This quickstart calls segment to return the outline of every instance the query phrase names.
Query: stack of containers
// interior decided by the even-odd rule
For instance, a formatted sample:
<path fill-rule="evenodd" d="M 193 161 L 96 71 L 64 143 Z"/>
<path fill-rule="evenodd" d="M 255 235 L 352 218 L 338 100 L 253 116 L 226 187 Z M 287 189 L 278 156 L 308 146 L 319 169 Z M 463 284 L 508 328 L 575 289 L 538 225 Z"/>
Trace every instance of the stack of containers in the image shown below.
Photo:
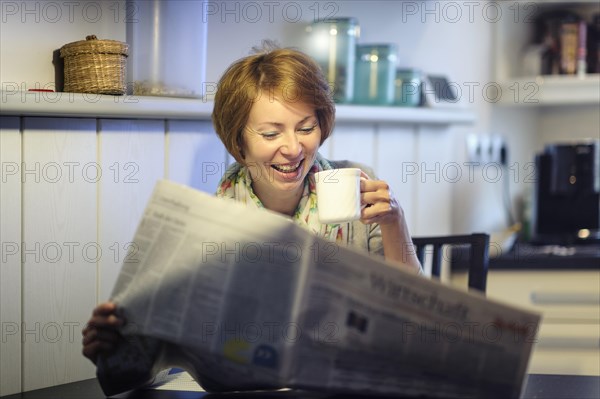
<path fill-rule="evenodd" d="M 392 43 L 368 44 L 357 44 L 360 34 L 360 28 L 356 18 L 349 17 L 314 21 L 307 29 L 309 33 L 308 52 L 317 62 L 321 67 L 332 89 L 334 102 L 338 103 L 386 106 L 419 106 L 421 102 L 421 79 L 419 70 L 409 69 L 396 69 L 398 50 L 396 45 Z"/>

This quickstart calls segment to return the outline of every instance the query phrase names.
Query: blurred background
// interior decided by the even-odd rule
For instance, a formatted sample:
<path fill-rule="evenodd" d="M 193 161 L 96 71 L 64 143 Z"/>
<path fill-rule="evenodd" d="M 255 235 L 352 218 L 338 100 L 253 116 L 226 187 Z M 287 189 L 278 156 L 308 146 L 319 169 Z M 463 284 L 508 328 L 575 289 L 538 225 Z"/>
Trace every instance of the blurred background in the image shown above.
<path fill-rule="evenodd" d="M 211 193 L 231 159 L 215 136 L 210 121 L 211 100 L 224 69 L 266 39 L 301 49 L 318 59 L 330 81 L 338 107 L 334 134 L 320 151 L 330 159 L 350 159 L 371 165 L 379 176 L 388 182 L 404 208 L 413 235 L 439 235 L 482 231 L 492 235 L 491 257 L 511 254 L 509 260 L 492 267 L 488 283 L 490 296 L 548 312 L 548 338 L 538 351 L 531 370 L 583 374 L 599 374 L 598 266 L 600 91 L 599 59 L 600 9 L 599 1 L 204 1 L 182 0 L 46 2 L 1 0 L 0 36 L 2 194 L 2 328 L 2 395 L 92 377 L 92 365 L 80 356 L 77 335 L 95 303 L 108 298 L 122 259 L 156 179 L 169 178 Z M 122 96 L 66 95 L 62 80 L 66 62 L 58 50 L 91 34 L 128 45 L 127 55 L 113 54 L 127 66 L 116 82 Z M 66 257 L 69 241 L 105 249 L 103 258 L 75 251 L 75 258 Z M 527 244 L 530 263 L 525 268 L 511 249 L 515 242 Z M 540 286 L 552 294 L 550 304 L 531 303 Z M 59 246 L 64 256 L 43 251 Z M 102 176 L 86 174 L 92 169 Z"/>

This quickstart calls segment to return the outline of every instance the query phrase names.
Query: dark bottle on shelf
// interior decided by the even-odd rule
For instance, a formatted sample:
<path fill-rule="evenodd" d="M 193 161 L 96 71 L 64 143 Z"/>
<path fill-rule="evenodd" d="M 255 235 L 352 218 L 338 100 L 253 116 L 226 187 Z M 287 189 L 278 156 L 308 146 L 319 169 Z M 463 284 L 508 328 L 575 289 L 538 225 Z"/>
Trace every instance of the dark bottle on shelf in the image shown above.
<path fill-rule="evenodd" d="M 560 52 L 560 67 L 559 69 L 561 74 L 574 75 L 577 71 L 578 50 L 579 36 L 579 18 L 573 15 L 568 15 L 561 21 L 559 34 Z"/>
<path fill-rule="evenodd" d="M 600 13 L 596 13 L 593 18 L 590 25 L 588 26 L 587 45 L 587 73 L 600 73 Z"/>

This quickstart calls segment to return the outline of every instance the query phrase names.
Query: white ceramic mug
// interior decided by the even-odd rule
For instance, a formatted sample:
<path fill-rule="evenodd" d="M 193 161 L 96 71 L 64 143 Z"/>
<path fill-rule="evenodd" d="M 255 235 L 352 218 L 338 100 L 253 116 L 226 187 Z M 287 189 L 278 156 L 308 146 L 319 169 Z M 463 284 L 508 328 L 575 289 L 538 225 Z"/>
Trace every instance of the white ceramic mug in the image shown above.
<path fill-rule="evenodd" d="M 360 195 L 360 182 L 361 170 L 357 168 L 344 168 L 342 169 L 331 169 L 315 173 L 318 213 L 320 222 L 329 224 L 347 222 L 360 219 L 361 212 Z"/>

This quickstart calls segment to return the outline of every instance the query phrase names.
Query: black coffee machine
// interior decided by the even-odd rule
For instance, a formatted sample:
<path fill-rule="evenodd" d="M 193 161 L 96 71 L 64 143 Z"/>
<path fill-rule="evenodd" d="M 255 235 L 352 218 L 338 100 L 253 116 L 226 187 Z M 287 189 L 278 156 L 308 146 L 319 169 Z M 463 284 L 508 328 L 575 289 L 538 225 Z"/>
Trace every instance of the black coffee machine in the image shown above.
<path fill-rule="evenodd" d="M 546 146 L 544 152 L 536 156 L 536 179 L 534 195 L 532 228 L 533 232 L 532 242 L 539 244 L 546 244 L 567 245 L 585 243 L 600 243 L 600 145 L 598 140 L 586 143 L 568 144 L 554 144 Z"/>

